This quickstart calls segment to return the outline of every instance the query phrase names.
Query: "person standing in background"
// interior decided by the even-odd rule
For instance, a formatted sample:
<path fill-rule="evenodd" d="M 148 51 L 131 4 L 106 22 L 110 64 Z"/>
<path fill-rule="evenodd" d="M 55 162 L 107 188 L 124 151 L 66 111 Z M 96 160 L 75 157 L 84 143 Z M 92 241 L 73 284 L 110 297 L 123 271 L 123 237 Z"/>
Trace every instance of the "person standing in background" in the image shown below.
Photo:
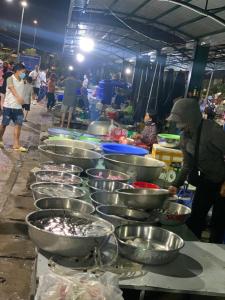
<path fill-rule="evenodd" d="M 38 65 L 36 65 L 34 70 L 31 73 L 30 71 L 29 77 L 32 77 L 33 83 L 33 104 L 36 104 L 35 99 L 36 101 L 38 97 L 41 84 L 40 71 L 40 69 Z"/>
<path fill-rule="evenodd" d="M 7 79 L 13 75 L 13 63 L 9 63 L 5 62 L 3 66 L 3 84 L 1 90 L 1 109 L 3 109 L 4 101 L 4 100 L 6 93 Z"/>
<path fill-rule="evenodd" d="M 47 101 L 47 110 L 50 111 L 53 107 L 55 104 L 55 94 L 56 80 L 56 76 L 53 72 L 53 74 L 51 74 L 49 80 L 48 79 L 48 84 Z"/>
<path fill-rule="evenodd" d="M 11 120 L 15 123 L 14 131 L 14 138 L 13 149 L 18 151 L 25 152 L 28 150 L 21 146 L 19 141 L 20 137 L 21 129 L 23 122 L 23 117 L 24 119 L 22 108 L 23 103 L 24 105 L 24 80 L 26 76 L 26 70 L 24 64 L 18 63 L 14 68 L 14 75 L 13 75 L 7 79 L 6 95 L 5 97 L 3 111 L 3 116 L 2 123 L 0 127 L 0 147 L 4 147 L 3 141 L 2 139 L 5 132 L 7 126 L 9 125 Z"/>
<path fill-rule="evenodd" d="M 38 96 L 38 102 L 39 102 L 45 99 L 47 92 L 47 78 L 46 73 L 47 75 L 47 70 L 42 70 L 40 73 L 40 88 Z"/>
<path fill-rule="evenodd" d="M 25 79 L 24 90 L 24 97 L 23 95 L 24 100 L 24 104 L 22 106 L 24 114 L 24 122 L 27 122 L 27 117 L 30 110 L 31 99 L 33 94 L 33 90 L 32 81 L 33 81 L 32 77 L 27 77 L 26 81 Z"/>
<path fill-rule="evenodd" d="M 89 81 L 87 76 L 85 73 L 83 83 L 82 82 L 82 87 L 87 89 L 88 87 Z"/>
<path fill-rule="evenodd" d="M 62 110 L 61 127 L 65 126 L 64 125 L 65 119 L 67 112 L 69 112 L 68 116 L 67 127 L 68 129 L 70 126 L 74 109 L 77 106 L 78 102 L 78 95 L 77 97 L 78 91 L 82 85 L 81 81 L 78 80 L 76 74 L 73 70 L 68 77 L 64 80 L 63 80 L 62 84 L 64 87 L 64 97 L 62 105 Z"/>

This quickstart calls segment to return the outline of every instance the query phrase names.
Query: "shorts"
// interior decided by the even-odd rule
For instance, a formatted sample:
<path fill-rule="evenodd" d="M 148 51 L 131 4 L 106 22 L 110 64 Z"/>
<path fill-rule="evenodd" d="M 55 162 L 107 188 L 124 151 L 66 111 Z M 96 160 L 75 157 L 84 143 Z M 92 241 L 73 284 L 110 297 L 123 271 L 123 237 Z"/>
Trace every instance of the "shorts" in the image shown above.
<path fill-rule="evenodd" d="M 39 95 L 39 91 L 40 89 L 36 87 L 33 87 L 33 90 L 34 94 L 38 96 Z"/>
<path fill-rule="evenodd" d="M 22 109 L 15 109 L 4 107 L 3 108 L 3 113 L 2 124 L 3 126 L 7 126 L 9 125 L 11 120 L 13 121 L 15 125 L 17 125 L 22 126 L 24 117 Z"/>
<path fill-rule="evenodd" d="M 23 104 L 22 107 L 24 110 L 29 111 L 30 111 L 30 104 Z"/>
<path fill-rule="evenodd" d="M 67 113 L 69 111 L 71 113 L 73 113 L 74 109 L 74 107 L 72 106 L 70 106 L 62 104 L 61 110 L 63 113 Z"/>

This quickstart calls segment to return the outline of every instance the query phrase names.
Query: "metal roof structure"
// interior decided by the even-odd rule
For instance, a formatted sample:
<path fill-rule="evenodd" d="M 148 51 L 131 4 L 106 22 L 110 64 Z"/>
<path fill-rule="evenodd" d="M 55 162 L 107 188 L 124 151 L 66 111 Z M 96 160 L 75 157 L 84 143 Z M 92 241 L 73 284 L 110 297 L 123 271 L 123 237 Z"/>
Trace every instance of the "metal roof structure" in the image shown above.
<path fill-rule="evenodd" d="M 109 53 L 111 58 L 115 60 L 119 58 L 130 60 L 135 56 L 153 51 L 165 51 L 168 55 L 167 65 L 181 64 L 185 67 L 185 63 L 191 62 L 195 42 L 199 42 L 205 44 L 210 44 L 209 63 L 215 63 L 225 62 L 225 0 L 114 0 L 71 0 L 67 26 L 65 38 L 64 49 L 65 54 L 72 55 L 76 52 L 77 44 L 80 38 L 87 35 L 96 41 L 96 47 L 95 54 L 102 59 L 109 59 Z"/>

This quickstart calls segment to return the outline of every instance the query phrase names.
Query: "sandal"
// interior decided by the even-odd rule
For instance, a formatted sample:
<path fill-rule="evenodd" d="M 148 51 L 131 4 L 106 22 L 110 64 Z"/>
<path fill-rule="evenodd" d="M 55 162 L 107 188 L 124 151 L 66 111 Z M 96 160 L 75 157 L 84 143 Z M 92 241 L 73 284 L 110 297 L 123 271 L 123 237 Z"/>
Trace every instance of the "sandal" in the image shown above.
<path fill-rule="evenodd" d="M 21 146 L 18 148 L 13 148 L 13 150 L 23 152 L 28 152 L 28 149 Z"/>
<path fill-rule="evenodd" d="M 4 144 L 3 141 L 0 141 L 0 149 L 3 149 L 4 148 Z"/>

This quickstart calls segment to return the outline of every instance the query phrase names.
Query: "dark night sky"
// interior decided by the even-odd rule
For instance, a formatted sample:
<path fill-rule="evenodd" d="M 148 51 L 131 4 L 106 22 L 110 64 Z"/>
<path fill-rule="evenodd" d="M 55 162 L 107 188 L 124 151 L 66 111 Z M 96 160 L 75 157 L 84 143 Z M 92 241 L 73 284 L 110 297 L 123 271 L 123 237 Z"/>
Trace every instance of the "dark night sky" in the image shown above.
<path fill-rule="evenodd" d="M 22 41 L 28 44 L 22 44 L 22 48 L 27 48 L 32 45 L 34 31 L 32 22 L 36 18 L 39 22 L 37 34 L 37 47 L 41 50 L 53 52 L 61 52 L 68 12 L 70 0 L 28 0 L 29 6 L 25 9 L 23 33 L 22 36 Z M 0 43 L 4 43 L 5 46 L 14 47 L 16 46 L 19 32 L 19 27 L 21 15 L 21 8 L 19 0 L 14 0 L 14 3 L 7 3 L 6 0 L 0 0 Z"/>

